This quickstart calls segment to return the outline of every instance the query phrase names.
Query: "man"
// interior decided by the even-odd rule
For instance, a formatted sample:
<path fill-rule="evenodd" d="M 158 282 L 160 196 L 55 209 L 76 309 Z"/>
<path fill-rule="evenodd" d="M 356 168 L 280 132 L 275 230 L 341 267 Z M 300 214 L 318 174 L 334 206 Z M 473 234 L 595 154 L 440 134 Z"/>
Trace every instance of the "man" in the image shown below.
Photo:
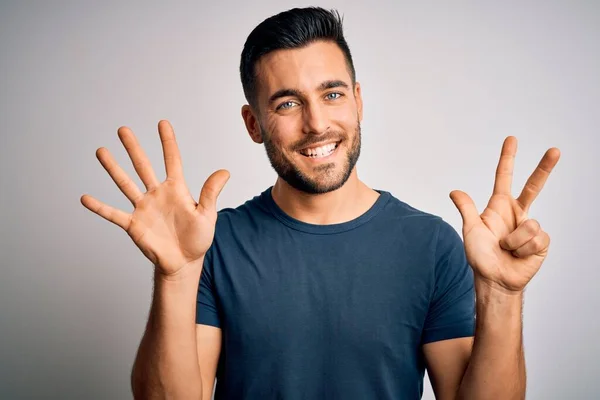
<path fill-rule="evenodd" d="M 275 185 L 237 208 L 216 211 L 216 200 L 230 175 L 221 169 L 208 178 L 196 203 L 186 187 L 173 129 L 166 120 L 158 123 L 168 178 L 160 184 L 130 129 L 123 127 L 117 131 L 147 191 L 142 193 L 103 147 L 96 152 L 99 160 L 136 209 L 129 215 L 86 195 L 81 200 L 84 206 L 126 230 L 138 247 L 156 265 L 154 294 L 149 321 L 132 370 L 132 387 L 136 398 L 211 398 L 216 376 L 216 399 L 420 399 L 424 372 L 427 367 L 437 399 L 524 399 L 526 382 L 521 325 L 523 289 L 540 267 L 548 251 L 549 237 L 526 213 L 561 155 L 556 148 L 548 150 L 516 200 L 510 193 L 516 138 L 508 137 L 502 148 L 492 198 L 480 216 L 468 194 L 455 190 L 449 195 L 463 217 L 463 243 L 453 228 L 439 217 L 417 210 L 383 190 L 373 190 L 359 180 L 355 166 L 360 153 L 362 97 L 338 13 L 315 8 L 289 10 L 265 20 L 249 35 L 242 53 L 240 71 L 247 102 L 241 112 L 252 141 L 263 144 L 278 178 Z"/>

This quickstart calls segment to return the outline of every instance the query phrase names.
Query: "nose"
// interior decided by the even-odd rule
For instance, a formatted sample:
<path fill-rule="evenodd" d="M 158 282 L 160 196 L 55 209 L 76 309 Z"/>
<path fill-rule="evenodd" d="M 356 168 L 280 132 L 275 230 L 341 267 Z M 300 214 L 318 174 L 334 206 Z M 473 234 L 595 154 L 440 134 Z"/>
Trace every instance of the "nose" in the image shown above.
<path fill-rule="evenodd" d="M 318 135 L 324 133 L 329 129 L 330 125 L 327 113 L 324 105 L 314 102 L 316 103 L 308 104 L 304 107 L 303 120 L 304 118 L 303 131 L 306 134 L 314 134 Z"/>

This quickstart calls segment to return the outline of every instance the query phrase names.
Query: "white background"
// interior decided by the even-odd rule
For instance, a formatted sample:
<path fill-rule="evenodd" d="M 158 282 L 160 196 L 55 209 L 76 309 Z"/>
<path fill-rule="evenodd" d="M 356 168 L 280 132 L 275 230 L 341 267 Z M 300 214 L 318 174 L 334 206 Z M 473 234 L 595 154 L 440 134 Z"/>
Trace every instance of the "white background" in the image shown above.
<path fill-rule="evenodd" d="M 301 1 L 262 1 L 178 2 L 6 2 L 0 2 L 0 230 L 0 398 L 129 399 L 129 373 L 147 316 L 152 288 L 151 265 L 123 231 L 85 209 L 78 200 L 85 192 L 123 210 L 133 210 L 94 156 L 97 148 L 105 145 L 142 187 L 117 136 L 117 128 L 125 124 L 133 129 L 161 178 L 165 175 L 156 123 L 167 118 L 175 127 L 190 191 L 197 194 L 206 177 L 217 168 L 228 168 L 232 176 L 220 199 L 219 208 L 237 206 L 274 183 L 275 177 L 262 147 L 254 144 L 246 134 L 239 111 L 244 101 L 238 73 L 239 58 L 246 36 L 262 19 L 291 7 L 310 5 Z M 597 399 L 600 320 L 598 241 L 599 233 L 598 125 L 600 112 L 600 5 L 599 1 L 377 2 L 322 1 L 319 6 L 338 8 L 345 16 L 346 33 L 364 95 L 363 147 L 358 176 L 373 188 L 383 189 L 419 209 L 442 216 L 460 232 L 461 218 L 447 194 L 455 188 L 468 192 L 482 211 L 489 199 L 503 138 L 514 134 L 519 140 L 513 187 L 515 197 L 547 148 L 560 147 L 563 156 L 530 213 L 553 238 L 549 257 L 526 291 L 524 329 L 530 399 Z M 428 386 L 423 398 L 434 398 Z"/>

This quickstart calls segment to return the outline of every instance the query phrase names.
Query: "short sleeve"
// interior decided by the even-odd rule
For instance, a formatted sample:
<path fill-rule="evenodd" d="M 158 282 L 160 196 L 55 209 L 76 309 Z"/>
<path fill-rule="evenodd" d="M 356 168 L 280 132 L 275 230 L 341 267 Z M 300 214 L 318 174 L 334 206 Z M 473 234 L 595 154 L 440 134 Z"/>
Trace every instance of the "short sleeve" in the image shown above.
<path fill-rule="evenodd" d="M 448 339 L 473 336 L 475 331 L 475 297 L 473 271 L 467 261 L 463 242 L 454 228 L 442 219 L 439 227 L 435 255 L 435 283 L 422 335 L 422 344 Z"/>
<path fill-rule="evenodd" d="M 214 269 L 212 253 L 212 245 L 211 247 L 205 256 L 199 286 L 197 297 L 196 316 L 196 323 L 218 327 L 221 325 L 219 315 L 217 309 L 216 294 L 214 288 L 213 271 Z"/>

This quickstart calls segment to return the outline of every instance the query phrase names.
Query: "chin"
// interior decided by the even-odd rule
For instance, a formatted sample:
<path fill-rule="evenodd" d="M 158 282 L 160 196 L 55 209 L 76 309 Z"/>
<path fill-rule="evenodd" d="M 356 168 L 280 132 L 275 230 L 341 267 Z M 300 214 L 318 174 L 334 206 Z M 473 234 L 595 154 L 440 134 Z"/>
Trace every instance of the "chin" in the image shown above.
<path fill-rule="evenodd" d="M 333 163 L 327 165 L 327 169 L 323 168 L 318 168 L 322 170 L 315 173 L 314 169 L 305 174 L 301 169 L 297 169 L 292 173 L 285 174 L 279 176 L 291 186 L 300 191 L 311 194 L 322 194 L 334 191 L 342 187 L 347 181 L 350 175 L 350 171 L 347 171 L 342 167 Z"/>

